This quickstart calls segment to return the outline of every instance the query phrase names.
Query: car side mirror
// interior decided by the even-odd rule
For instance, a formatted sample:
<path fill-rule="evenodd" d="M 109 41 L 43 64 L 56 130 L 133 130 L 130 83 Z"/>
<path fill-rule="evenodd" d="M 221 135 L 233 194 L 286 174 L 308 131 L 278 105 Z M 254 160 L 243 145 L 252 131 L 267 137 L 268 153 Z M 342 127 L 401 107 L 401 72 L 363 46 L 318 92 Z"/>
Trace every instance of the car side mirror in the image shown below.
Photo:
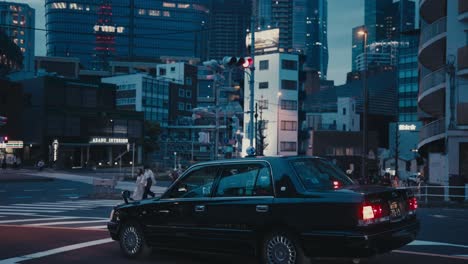
<path fill-rule="evenodd" d="M 122 197 L 125 203 L 128 204 L 128 200 L 130 197 L 130 191 L 126 190 L 125 189 L 122 193 Z"/>

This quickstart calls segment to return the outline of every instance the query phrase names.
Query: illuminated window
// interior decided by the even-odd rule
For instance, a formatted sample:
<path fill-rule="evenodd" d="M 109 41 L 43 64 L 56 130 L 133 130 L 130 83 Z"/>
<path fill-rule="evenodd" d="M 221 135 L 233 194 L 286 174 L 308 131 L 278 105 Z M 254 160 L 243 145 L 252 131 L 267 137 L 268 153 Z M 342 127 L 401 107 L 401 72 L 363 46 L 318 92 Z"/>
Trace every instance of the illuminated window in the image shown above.
<path fill-rule="evenodd" d="M 20 44 L 24 44 L 24 39 L 20 39 Z"/>
<path fill-rule="evenodd" d="M 87 5 L 85 10 L 88 11 L 90 11 L 90 9 L 89 5 Z"/>
<path fill-rule="evenodd" d="M 80 4 L 74 3 L 70 3 L 69 5 L 69 9 L 74 10 L 83 10 L 83 6 Z"/>
<path fill-rule="evenodd" d="M 190 4 L 178 4 L 178 8 L 182 8 L 187 9 L 185 8 L 190 8 Z"/>
<path fill-rule="evenodd" d="M 18 39 L 16 38 L 12 41 L 16 44 L 18 44 Z"/>
<path fill-rule="evenodd" d="M 160 16 L 160 11 L 158 10 L 149 10 L 148 13 L 150 16 Z"/>
<path fill-rule="evenodd" d="M 22 47 L 21 50 L 24 54 L 26 51 L 26 49 Z"/>
<path fill-rule="evenodd" d="M 16 11 L 14 12 L 18 11 L 18 10 L 17 6 L 15 6 L 11 5 L 10 8 L 11 11 Z"/>
<path fill-rule="evenodd" d="M 20 31 L 20 35 L 24 35 L 24 31 Z"/>
<path fill-rule="evenodd" d="M 67 4 L 64 2 L 59 2 L 55 3 L 52 3 L 52 8 L 55 9 L 65 9 L 67 8 Z"/>
<path fill-rule="evenodd" d="M 139 9 L 138 12 L 139 15 L 145 15 L 146 14 L 146 10 L 144 9 Z"/>
<path fill-rule="evenodd" d="M 167 2 L 163 2 L 163 7 L 175 8 L 176 6 L 176 4 L 175 3 Z"/>
<path fill-rule="evenodd" d="M 170 12 L 168 11 L 164 11 L 163 14 L 164 17 L 170 17 Z"/>

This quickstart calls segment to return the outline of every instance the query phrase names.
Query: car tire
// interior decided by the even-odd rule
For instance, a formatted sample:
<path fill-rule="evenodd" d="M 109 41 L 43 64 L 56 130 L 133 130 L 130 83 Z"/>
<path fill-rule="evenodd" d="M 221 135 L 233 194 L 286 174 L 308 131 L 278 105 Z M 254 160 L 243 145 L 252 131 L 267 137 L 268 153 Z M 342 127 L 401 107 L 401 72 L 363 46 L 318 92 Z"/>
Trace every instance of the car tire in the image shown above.
<path fill-rule="evenodd" d="M 267 235 L 263 241 L 261 251 L 261 263 L 266 264 L 303 264 L 308 263 L 303 251 L 302 246 L 298 242 L 296 238 L 290 234 L 285 232 L 275 232 Z"/>
<path fill-rule="evenodd" d="M 119 242 L 121 251 L 125 257 L 130 258 L 142 258 L 148 256 L 151 252 L 151 248 L 147 244 L 140 226 L 134 223 L 128 223 L 123 225 L 119 234 Z"/>

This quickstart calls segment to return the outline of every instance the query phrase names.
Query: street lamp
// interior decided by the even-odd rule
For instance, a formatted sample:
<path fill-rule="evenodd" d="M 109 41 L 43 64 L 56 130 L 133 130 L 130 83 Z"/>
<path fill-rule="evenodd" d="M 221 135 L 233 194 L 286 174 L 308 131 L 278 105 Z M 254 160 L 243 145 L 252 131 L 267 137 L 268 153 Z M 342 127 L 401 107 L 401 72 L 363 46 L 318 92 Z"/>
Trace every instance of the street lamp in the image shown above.
<path fill-rule="evenodd" d="M 177 170 L 177 152 L 174 152 L 174 171 Z"/>
<path fill-rule="evenodd" d="M 363 36 L 364 40 L 363 42 L 364 50 L 363 48 L 364 56 L 364 67 L 362 72 L 363 94 L 363 124 L 362 153 L 361 173 L 363 179 L 367 180 L 367 171 L 368 173 L 366 162 L 367 162 L 368 144 L 368 99 L 367 76 L 367 46 L 368 32 L 365 28 L 357 32 L 358 35 Z"/>
<path fill-rule="evenodd" d="M 280 137 L 279 133 L 280 129 L 280 122 L 279 118 L 280 114 L 280 102 L 282 94 L 282 92 L 278 92 L 277 95 L 278 100 L 276 101 L 278 102 L 277 105 L 277 155 L 279 155 L 280 149 L 280 143 L 279 139 Z"/>

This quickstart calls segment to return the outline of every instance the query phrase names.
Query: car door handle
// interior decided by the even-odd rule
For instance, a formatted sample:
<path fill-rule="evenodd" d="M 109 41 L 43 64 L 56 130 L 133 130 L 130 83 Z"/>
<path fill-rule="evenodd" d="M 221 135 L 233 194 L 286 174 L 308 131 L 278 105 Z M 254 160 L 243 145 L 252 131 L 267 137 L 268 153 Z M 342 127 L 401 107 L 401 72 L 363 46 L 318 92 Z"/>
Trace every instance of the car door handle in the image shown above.
<path fill-rule="evenodd" d="M 195 212 L 204 212 L 205 210 L 205 206 L 203 205 L 196 205 L 195 208 Z"/>
<path fill-rule="evenodd" d="M 263 212 L 268 212 L 269 208 L 269 206 L 267 205 L 257 205 L 256 207 L 256 211 L 258 212 L 265 213 Z"/>

